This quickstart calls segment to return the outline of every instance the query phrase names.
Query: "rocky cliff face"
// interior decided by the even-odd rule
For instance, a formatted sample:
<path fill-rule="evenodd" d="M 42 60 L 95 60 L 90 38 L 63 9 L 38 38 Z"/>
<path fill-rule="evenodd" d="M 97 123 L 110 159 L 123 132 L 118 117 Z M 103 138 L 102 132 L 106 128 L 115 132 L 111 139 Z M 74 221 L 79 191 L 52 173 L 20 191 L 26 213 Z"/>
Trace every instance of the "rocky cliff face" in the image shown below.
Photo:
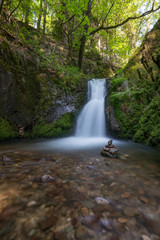
<path fill-rule="evenodd" d="M 44 125 L 55 122 L 63 117 L 65 133 L 66 131 L 66 120 L 71 121 L 73 120 L 73 114 L 80 106 L 85 99 L 86 83 L 85 75 L 78 75 L 77 78 L 81 78 L 80 85 L 76 81 L 72 82 L 69 78 L 69 74 L 72 70 L 69 69 L 67 73 L 63 72 L 61 65 L 63 65 L 67 55 L 66 51 L 63 45 L 58 44 L 48 37 L 40 35 L 34 28 L 19 24 L 19 33 L 15 32 L 15 28 L 1 28 L 0 33 L 0 140 L 7 138 L 18 136 L 20 134 L 30 133 L 32 136 L 37 135 L 34 129 L 34 134 L 31 133 L 34 127 L 39 124 Z M 63 124 L 62 120 L 60 125 L 61 131 L 61 136 L 63 133 Z M 68 117 L 64 118 L 65 113 L 71 113 L 72 117 Z M 69 122 L 68 129 L 71 129 L 72 125 L 71 122 Z M 37 136 L 45 136 L 45 133 L 42 133 Z M 60 127 L 57 124 L 54 128 Z M 52 131 L 52 136 L 54 136 L 54 131 Z M 55 136 L 58 136 L 57 131 Z"/>
<path fill-rule="evenodd" d="M 110 90 L 109 99 L 110 104 L 106 109 L 108 117 L 108 123 L 110 128 L 113 132 L 117 132 L 119 136 L 132 139 L 135 141 L 158 147 L 160 147 L 160 19 L 151 31 L 147 34 L 145 39 L 141 46 L 137 51 L 135 55 L 131 58 L 124 70 L 117 74 L 114 79 L 110 80 L 111 86 Z"/>

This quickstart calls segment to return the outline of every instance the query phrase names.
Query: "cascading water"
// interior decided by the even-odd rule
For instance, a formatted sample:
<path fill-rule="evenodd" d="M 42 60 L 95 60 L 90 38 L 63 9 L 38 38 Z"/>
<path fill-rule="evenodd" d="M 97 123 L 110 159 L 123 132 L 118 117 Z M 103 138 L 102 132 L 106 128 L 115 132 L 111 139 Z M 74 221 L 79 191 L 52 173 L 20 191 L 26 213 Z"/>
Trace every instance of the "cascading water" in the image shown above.
<path fill-rule="evenodd" d="M 108 142 L 109 138 L 105 134 L 105 117 L 104 104 L 106 93 L 106 83 L 105 79 L 93 79 L 88 82 L 88 101 L 84 107 L 83 107 L 82 111 L 78 117 L 76 126 L 75 135 L 73 136 L 48 141 L 39 147 L 37 148 L 46 149 L 56 150 L 67 152 L 65 151 L 74 152 L 72 151 L 94 150 L 99 149 L 98 151 L 100 152 L 103 146 Z"/>
<path fill-rule="evenodd" d="M 88 82 L 88 101 L 86 105 L 84 107 L 77 120 L 76 130 L 75 135 L 77 137 L 104 137 L 105 135 L 105 118 L 104 107 L 104 103 L 106 92 L 106 83 L 105 79 L 93 79 L 89 81 Z"/>

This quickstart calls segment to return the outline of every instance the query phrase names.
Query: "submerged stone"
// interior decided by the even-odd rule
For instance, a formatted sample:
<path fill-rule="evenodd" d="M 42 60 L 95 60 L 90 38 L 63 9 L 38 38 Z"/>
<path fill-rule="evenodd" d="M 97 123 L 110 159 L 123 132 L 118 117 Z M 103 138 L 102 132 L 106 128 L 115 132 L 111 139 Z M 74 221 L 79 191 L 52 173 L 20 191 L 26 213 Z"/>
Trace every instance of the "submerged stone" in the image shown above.
<path fill-rule="evenodd" d="M 55 178 L 49 175 L 45 175 L 41 176 L 37 176 L 32 178 L 31 181 L 37 183 L 45 183 L 54 182 L 55 180 Z"/>
<path fill-rule="evenodd" d="M 73 230 L 73 226 L 71 225 L 69 226 L 64 230 L 68 233 L 71 232 Z"/>
<path fill-rule="evenodd" d="M 93 207 L 93 202 L 91 201 L 83 201 L 82 203 L 84 207 L 91 208 Z"/>
<path fill-rule="evenodd" d="M 90 165 L 86 167 L 89 169 L 92 170 L 94 169 L 94 167 Z"/>
<path fill-rule="evenodd" d="M 142 235 L 142 239 L 145 240 L 151 240 L 148 236 L 144 235 Z"/>
<path fill-rule="evenodd" d="M 108 199 L 107 199 L 100 197 L 96 197 L 95 200 L 97 204 L 102 205 L 107 205 L 111 203 L 112 202 Z"/>
<path fill-rule="evenodd" d="M 41 177 L 39 176 L 35 176 L 37 177 L 33 177 L 31 180 L 32 182 L 37 183 L 41 183 L 42 181 Z"/>
<path fill-rule="evenodd" d="M 93 215 L 88 215 L 90 216 L 86 216 L 82 218 L 81 223 L 84 225 L 89 226 L 95 221 L 96 217 Z"/>
<path fill-rule="evenodd" d="M 88 239 L 86 240 L 90 239 L 88 240 L 92 239 L 96 239 L 94 238 L 95 234 L 95 233 L 84 226 L 79 226 L 76 230 L 75 234 L 76 240 L 81 240 Z"/>
<path fill-rule="evenodd" d="M 160 235 L 160 217 L 158 213 L 154 211 L 150 211 L 152 210 L 145 208 L 141 210 L 140 209 L 141 214 L 141 218 L 142 218 L 146 226 L 147 225 L 154 233 L 155 231 L 155 233 Z"/>
<path fill-rule="evenodd" d="M 108 219 L 104 218 L 100 218 L 99 223 L 99 224 L 107 230 L 112 230 L 113 228 L 111 223 Z"/>
<path fill-rule="evenodd" d="M 48 229 L 56 223 L 57 219 L 56 217 L 49 217 L 44 220 L 40 221 L 39 225 L 40 224 L 41 231 L 42 230 L 44 231 Z"/>
<path fill-rule="evenodd" d="M 2 154 L 1 159 L 3 165 L 7 165 L 12 164 L 12 160 L 8 157 L 3 155 Z"/>
<path fill-rule="evenodd" d="M 138 209 L 134 207 L 135 208 L 131 207 L 126 207 L 124 210 L 124 214 L 127 216 L 132 217 L 138 215 L 139 215 L 139 210 Z"/>
<path fill-rule="evenodd" d="M 55 178 L 49 175 L 43 175 L 41 178 L 43 183 L 54 182 L 55 180 Z"/>

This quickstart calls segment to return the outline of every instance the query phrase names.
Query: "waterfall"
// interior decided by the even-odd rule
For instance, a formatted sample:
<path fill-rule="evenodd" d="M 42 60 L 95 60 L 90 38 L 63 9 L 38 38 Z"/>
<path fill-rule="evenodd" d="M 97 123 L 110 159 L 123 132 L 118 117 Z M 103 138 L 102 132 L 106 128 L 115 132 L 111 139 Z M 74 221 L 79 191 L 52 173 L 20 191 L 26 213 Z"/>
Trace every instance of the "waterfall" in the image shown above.
<path fill-rule="evenodd" d="M 104 137 L 105 135 L 105 119 L 104 106 L 106 91 L 106 83 L 105 79 L 93 79 L 89 81 L 88 82 L 88 101 L 87 103 L 82 110 L 82 111 L 78 117 L 77 122 L 75 136 L 78 137 Z"/>
<path fill-rule="evenodd" d="M 106 93 L 106 83 L 105 79 L 93 79 L 88 82 L 88 92 L 87 94 L 88 100 L 82 110 L 77 119 L 76 128 L 74 136 L 63 138 L 56 139 L 48 141 L 41 146 L 41 149 L 50 149 L 53 151 L 67 152 L 80 151 L 87 151 L 91 150 L 93 152 L 98 150 L 99 153 L 109 140 L 105 133 L 106 129 L 105 128 L 105 116 L 104 105 Z"/>

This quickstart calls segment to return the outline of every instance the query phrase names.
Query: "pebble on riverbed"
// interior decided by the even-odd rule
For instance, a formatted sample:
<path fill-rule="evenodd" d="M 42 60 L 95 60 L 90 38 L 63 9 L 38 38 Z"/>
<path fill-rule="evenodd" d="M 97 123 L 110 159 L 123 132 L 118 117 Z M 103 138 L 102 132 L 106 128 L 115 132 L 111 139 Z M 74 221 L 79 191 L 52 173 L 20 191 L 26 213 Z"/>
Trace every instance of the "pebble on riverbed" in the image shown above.
<path fill-rule="evenodd" d="M 96 197 L 95 200 L 97 204 L 102 205 L 106 205 L 111 203 L 112 202 L 108 199 L 107 199 L 100 197 Z"/>
<path fill-rule="evenodd" d="M 74 155 L 63 154 L 43 155 L 45 159 L 51 158 L 56 158 L 58 162 L 51 162 L 42 161 L 42 156 L 38 153 L 2 153 L 0 156 L 0 215 L 0 239 L 14 240 L 23 239 L 36 240 L 43 239 L 47 240 L 51 239 L 60 240 L 104 240 L 108 239 L 117 240 L 160 240 L 160 230 L 159 181 L 159 170 L 158 165 L 154 165 L 148 162 L 138 162 L 131 161 L 128 165 L 128 161 L 113 161 L 104 157 L 95 158 L 95 153 L 89 157 L 86 155 Z M 14 164 L 8 165 L 2 165 L 1 155 L 9 157 Z"/>
<path fill-rule="evenodd" d="M 43 175 L 41 178 L 43 183 L 54 182 L 55 180 L 55 178 L 49 175 Z"/>
<path fill-rule="evenodd" d="M 104 228 L 106 228 L 104 229 L 111 231 L 109 230 L 113 230 L 113 227 L 111 221 L 107 220 L 109 219 L 104 218 L 100 218 L 99 220 L 99 224 Z"/>
<path fill-rule="evenodd" d="M 146 226 L 150 229 L 155 233 L 159 235 L 160 235 L 160 216 L 159 212 L 153 211 L 151 209 L 147 208 L 142 208 L 144 209 L 140 209 L 140 220 L 142 220 Z"/>
<path fill-rule="evenodd" d="M 45 183 L 54 182 L 55 180 L 55 178 L 49 175 L 44 175 L 40 177 L 41 176 L 39 176 L 32 178 L 32 182 L 41 183 Z"/>
<path fill-rule="evenodd" d="M 12 164 L 12 160 L 10 158 L 3 155 L 0 156 L 0 161 L 1 161 L 3 165 L 7 165 Z"/>

